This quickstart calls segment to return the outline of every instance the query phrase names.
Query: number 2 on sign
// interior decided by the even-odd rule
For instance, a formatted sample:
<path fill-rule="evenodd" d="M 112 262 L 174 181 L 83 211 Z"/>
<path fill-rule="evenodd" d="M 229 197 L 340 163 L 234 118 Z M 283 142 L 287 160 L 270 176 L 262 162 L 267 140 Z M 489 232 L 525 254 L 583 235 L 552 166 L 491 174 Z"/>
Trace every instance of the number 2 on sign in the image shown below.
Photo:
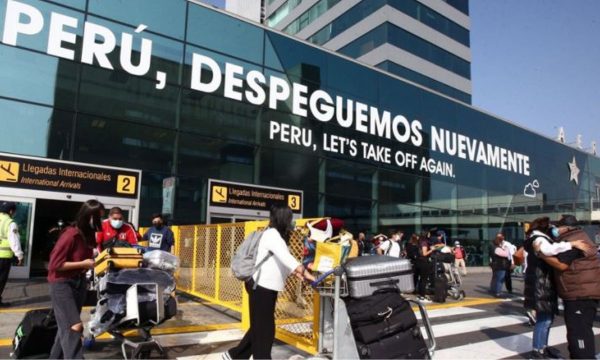
<path fill-rule="evenodd" d="M 117 180 L 117 193 L 128 194 L 133 194 L 135 193 L 136 185 L 136 179 L 134 176 L 118 175 Z"/>

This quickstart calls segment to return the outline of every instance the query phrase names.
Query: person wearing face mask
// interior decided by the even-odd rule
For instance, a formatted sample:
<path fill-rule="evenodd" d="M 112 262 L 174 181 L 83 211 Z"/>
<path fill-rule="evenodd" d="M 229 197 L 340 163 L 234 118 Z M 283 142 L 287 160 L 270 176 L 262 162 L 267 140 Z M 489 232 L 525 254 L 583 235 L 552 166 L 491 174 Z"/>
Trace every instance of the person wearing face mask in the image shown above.
<path fill-rule="evenodd" d="M 100 233 L 99 231 L 96 238 L 97 240 L 98 250 L 101 251 L 108 247 L 128 244 L 132 246 L 137 244 L 137 236 L 134 228 L 123 220 L 123 212 L 121 208 L 117 207 L 112 207 L 109 212 L 109 217 L 102 222 L 102 229 Z"/>
<path fill-rule="evenodd" d="M 161 250 L 171 252 L 172 248 L 174 245 L 174 235 L 172 231 L 168 226 L 164 225 L 164 220 L 163 215 L 158 213 L 152 215 L 152 227 L 146 231 L 146 232 L 143 236 L 143 240 L 148 241 L 148 246 L 150 250 Z"/>
<path fill-rule="evenodd" d="M 531 223 L 524 246 L 528 254 L 528 267 L 525 275 L 524 308 L 535 310 L 536 314 L 536 321 L 533 333 L 533 338 L 531 358 L 563 358 L 558 350 L 548 345 L 549 332 L 555 315 L 558 314 L 558 307 L 557 290 L 561 286 L 554 280 L 555 272 L 546 258 L 556 259 L 557 254 L 560 257 L 574 249 L 588 249 L 583 241 L 578 240 L 571 242 L 556 241 L 559 235 L 558 230 L 551 225 L 548 217 L 540 217 Z"/>
<path fill-rule="evenodd" d="M 94 267 L 93 251 L 95 244 L 95 233 L 101 229 L 101 218 L 104 212 L 104 206 L 96 200 L 88 200 L 81 207 L 73 224 L 64 229 L 50 255 L 47 279 L 49 283 L 51 301 L 58 329 L 54 344 L 50 353 L 50 359 L 83 359 L 82 341 L 83 325 L 80 315 L 87 291 L 86 271 Z"/>
<path fill-rule="evenodd" d="M 586 359 L 595 358 L 596 354 L 593 327 L 598 305 L 600 298 L 600 260 L 596 253 L 596 246 L 584 230 L 578 227 L 578 222 L 575 216 L 566 214 L 562 216 L 552 229 L 552 235 L 559 243 L 572 245 L 573 249 L 543 259 L 555 269 L 555 275 L 557 290 L 564 303 L 564 318 L 567 331 L 567 338 L 570 357 L 574 359 Z"/>

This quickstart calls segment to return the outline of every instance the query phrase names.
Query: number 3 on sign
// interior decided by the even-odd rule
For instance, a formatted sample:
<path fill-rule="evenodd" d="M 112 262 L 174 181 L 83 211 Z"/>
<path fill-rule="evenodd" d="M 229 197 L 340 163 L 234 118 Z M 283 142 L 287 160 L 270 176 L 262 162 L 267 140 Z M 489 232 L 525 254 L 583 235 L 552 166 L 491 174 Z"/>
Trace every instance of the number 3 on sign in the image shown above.
<path fill-rule="evenodd" d="M 136 179 L 134 176 L 118 175 L 117 180 L 117 193 L 126 194 L 134 194 L 136 189 Z"/>
<path fill-rule="evenodd" d="M 288 195 L 288 205 L 291 209 L 295 211 L 300 210 L 300 196 L 296 195 Z"/>

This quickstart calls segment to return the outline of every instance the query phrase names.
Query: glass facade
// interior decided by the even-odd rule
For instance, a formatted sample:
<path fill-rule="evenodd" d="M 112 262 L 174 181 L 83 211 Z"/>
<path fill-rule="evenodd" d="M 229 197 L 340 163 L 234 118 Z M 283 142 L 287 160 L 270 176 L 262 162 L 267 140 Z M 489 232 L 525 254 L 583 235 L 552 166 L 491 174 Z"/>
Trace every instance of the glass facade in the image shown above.
<path fill-rule="evenodd" d="M 429 88 L 451 97 L 469 104 L 471 103 L 471 95 L 456 89 L 429 77 L 426 76 L 391 61 L 385 61 L 375 66 L 391 73 Z"/>
<path fill-rule="evenodd" d="M 569 212 L 588 222 L 593 220 L 599 205 L 600 159 L 551 140 L 394 77 L 204 6 L 182 0 L 158 0 L 147 6 L 140 1 L 98 0 L 55 2 L 38 0 L 0 1 L 0 25 L 4 41 L 0 46 L 0 109 L 4 131 L 0 133 L 0 151 L 107 165 L 143 169 L 140 224 L 148 225 L 148 216 L 162 208 L 162 180 L 173 175 L 178 179 L 173 221 L 178 224 L 205 223 L 206 189 L 209 178 L 304 190 L 304 217 L 330 216 L 343 218 L 349 230 L 376 233 L 399 228 L 409 232 L 437 227 L 446 231 L 452 240 L 461 240 L 472 253 L 471 264 L 485 264 L 487 245 L 497 231 L 504 231 L 508 240 L 518 242 L 523 236 L 523 223 L 543 214 L 554 217 Z M 35 34 L 18 34 L 13 45 L 5 31 L 6 11 L 10 3 L 25 4 L 39 13 L 44 25 Z M 134 75 L 122 57 L 125 34 L 134 34 L 132 64 L 141 64 L 143 57 L 141 38 L 152 40 L 152 56 L 148 71 Z M 48 54 L 49 32 L 56 32 L 51 13 L 65 15 L 74 26 L 62 25 L 62 49 L 73 51 L 73 59 Z M 281 139 L 285 134 L 273 132 L 273 123 L 311 133 L 314 148 Z M 103 36 L 85 36 L 93 27 L 93 23 L 113 33 L 117 41 L 113 49 L 99 48 Z M 299 92 L 324 96 L 302 116 Z M 289 95 L 269 103 L 285 85 L 274 85 L 273 78 L 294 85 Z M 262 74 L 266 80 L 252 84 L 234 71 L 240 66 L 245 74 Z M 215 62 L 198 75 L 198 54 Z M 269 100 L 251 103 L 249 95 L 261 93 L 258 88 L 268 93 Z M 199 82 L 206 87 L 216 78 L 221 84 L 210 91 L 199 91 Z M 90 63 L 82 61 L 92 42 L 96 48 Z M 580 171 L 574 180 L 568 164 L 576 164 Z M 327 109 L 335 107 L 335 116 L 325 120 Z M 124 6 L 136 7 L 136 11 L 123 11 Z M 240 100 L 233 97 L 236 92 L 245 94 Z M 73 42 L 65 32 L 75 35 Z M 111 37 L 103 30 L 104 40 Z"/>
<path fill-rule="evenodd" d="M 470 44 L 470 39 L 469 30 L 461 26 L 426 6 L 415 0 L 369 0 L 362 1 L 328 24 L 313 35 L 307 40 L 318 45 L 322 45 L 340 34 L 386 5 L 390 6 L 464 45 L 468 47 Z"/>
<path fill-rule="evenodd" d="M 343 54 L 354 58 L 358 58 L 365 54 L 382 45 L 388 43 L 400 48 L 459 75 L 470 80 L 470 63 L 463 59 L 419 37 L 388 22 L 386 22 L 377 27 L 337 51 Z"/>
<path fill-rule="evenodd" d="M 320 0 L 300 16 L 283 29 L 283 31 L 291 35 L 298 33 L 317 19 L 324 13 L 340 2 L 342 0 Z"/>

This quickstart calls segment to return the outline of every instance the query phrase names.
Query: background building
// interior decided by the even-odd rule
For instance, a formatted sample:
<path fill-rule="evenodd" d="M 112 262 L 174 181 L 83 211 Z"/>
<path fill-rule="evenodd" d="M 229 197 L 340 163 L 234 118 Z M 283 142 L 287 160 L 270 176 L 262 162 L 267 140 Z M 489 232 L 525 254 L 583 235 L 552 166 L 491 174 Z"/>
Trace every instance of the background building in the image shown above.
<path fill-rule="evenodd" d="M 469 36 L 470 26 L 468 0 L 344 0 L 264 0 L 264 24 L 312 43 L 357 59 L 464 102 L 471 103 L 471 73 L 470 68 L 471 56 Z M 249 9 L 247 0 L 226 0 L 228 10 L 256 21 L 257 8 Z M 260 0 L 253 5 L 260 7 Z"/>
<path fill-rule="evenodd" d="M 0 108 L 3 130 L 0 134 L 0 152 L 21 154 L 142 170 L 140 223 L 147 226 L 150 214 L 162 209 L 162 179 L 175 176 L 177 184 L 173 221 L 179 225 L 209 222 L 206 215 L 208 178 L 303 190 L 305 217 L 332 216 L 344 219 L 349 230 L 377 232 L 401 229 L 408 233 L 436 228 L 445 230 L 451 239 L 459 239 L 471 250 L 471 264 L 485 264 L 489 240 L 500 230 L 513 242 L 523 238 L 523 223 L 544 214 L 556 218 L 562 213 L 573 213 L 588 224 L 599 218 L 600 159 L 575 149 L 380 70 L 359 63 L 350 58 L 194 2 L 182 0 L 70 0 L 66 1 L 18 0 L 39 12 L 44 22 L 40 32 L 18 35 L 15 44 L 0 43 Z M 337 117 L 327 121 L 318 120 L 312 112 L 299 116 L 291 96 L 270 106 L 269 100 L 259 105 L 226 96 L 225 78 L 235 76 L 233 64 L 242 67 L 244 75 L 253 70 L 269 79 L 274 76 L 311 94 L 321 90 L 341 101 Z M 115 35 L 116 44 L 101 65 L 97 56 L 89 63 L 82 61 L 85 22 L 102 26 Z M 48 39 L 52 12 L 76 19 L 76 26 L 63 30 L 76 35 L 73 44 L 63 40 L 62 47 L 73 51 L 73 60 L 49 54 Z M 357 109 L 375 108 L 383 124 L 386 111 L 395 119 L 421 125 L 421 130 L 411 127 L 411 134 L 420 133 L 422 141 L 399 140 L 377 127 L 363 127 L 374 119 Z M 132 63 L 139 64 L 142 37 L 152 40 L 151 66 L 146 73 L 136 76 L 122 66 L 123 34 L 134 34 Z M 206 83 L 217 74 L 222 86 L 213 91 L 200 91 L 192 87 L 194 53 L 214 60 L 219 69 L 204 68 L 201 80 Z M 272 122 L 312 132 L 313 148 L 281 140 L 281 134 L 272 134 Z M 493 160 L 505 158 L 508 153 L 527 156 L 528 169 Z M 398 165 L 396 156 L 400 152 L 418 159 L 417 166 Z M 339 142 L 356 140 L 356 155 L 339 150 Z M 4 30 L 8 1 L 0 0 L 0 32 Z M 435 161 L 441 168 L 422 167 L 422 159 Z M 390 161 L 376 151 L 388 148 L 393 157 Z M 355 118 L 350 127 L 341 125 L 351 113 Z M 167 77 L 161 88 L 157 75 L 161 71 Z M 372 145 L 375 153 L 364 151 L 362 143 Z M 262 87 L 269 94 L 273 86 L 266 80 Z M 445 150 L 440 150 L 438 139 L 443 134 Z M 401 126 L 395 129 L 403 133 L 408 129 Z M 251 90 L 243 79 L 243 90 Z"/>

